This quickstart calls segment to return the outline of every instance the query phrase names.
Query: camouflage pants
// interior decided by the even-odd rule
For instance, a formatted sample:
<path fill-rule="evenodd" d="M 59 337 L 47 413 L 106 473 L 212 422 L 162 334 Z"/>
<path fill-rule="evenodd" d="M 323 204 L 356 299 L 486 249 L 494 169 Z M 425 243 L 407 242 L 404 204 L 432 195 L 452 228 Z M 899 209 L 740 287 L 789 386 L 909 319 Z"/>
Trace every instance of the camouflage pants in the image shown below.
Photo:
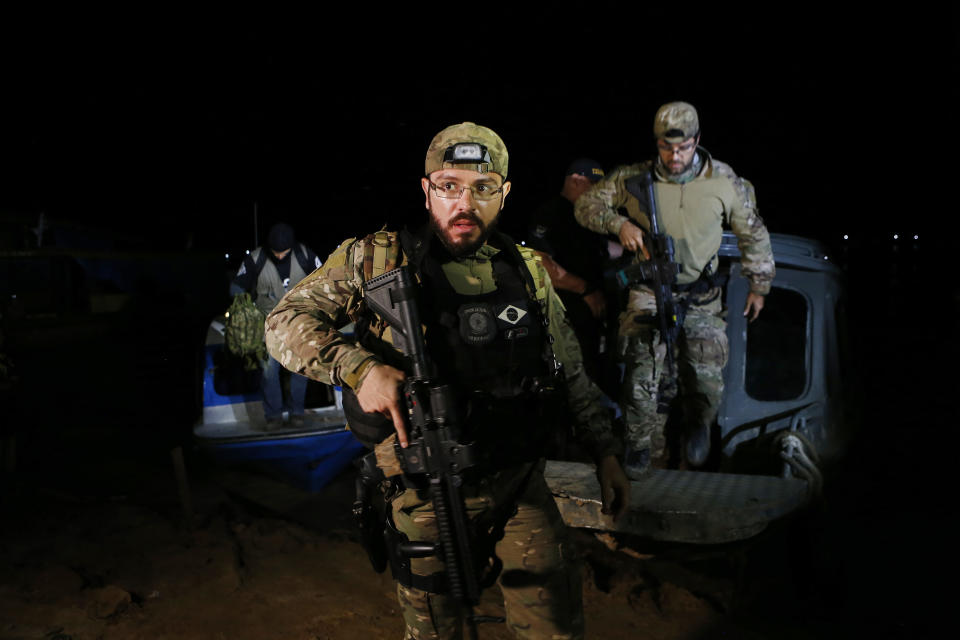
<path fill-rule="evenodd" d="M 517 513 L 507 521 L 503 539 L 497 543 L 496 553 L 503 563 L 503 570 L 498 580 L 503 595 L 508 627 L 520 638 L 578 639 L 583 637 L 582 596 L 579 565 L 573 554 L 561 517 L 544 479 L 541 461 L 532 474 L 517 506 Z M 406 626 L 406 640 L 459 639 L 463 637 L 463 623 L 458 617 L 459 607 L 449 596 L 429 593 L 397 584 L 397 591 Z M 397 528 L 412 540 L 436 540 L 438 534 L 432 503 L 408 489 L 392 502 L 392 514 Z M 465 493 L 468 517 L 474 518 L 514 497 L 529 465 L 492 475 Z M 437 557 L 410 560 L 413 573 L 425 575 L 442 570 L 443 564 Z"/>
<path fill-rule="evenodd" d="M 620 405 L 625 417 L 627 444 L 634 450 L 650 448 L 651 458 L 663 456 L 666 444 L 664 431 L 667 415 L 657 411 L 658 392 L 665 365 L 666 347 L 660 340 L 660 332 L 649 319 L 656 314 L 656 302 L 652 291 L 643 287 L 631 289 L 625 311 L 620 316 L 618 346 L 621 360 L 626 364 Z M 710 427 L 716 416 L 723 395 L 723 371 L 728 355 L 728 344 L 720 291 L 714 289 L 695 298 L 688 308 L 678 346 L 677 368 L 679 395 L 685 422 L 690 425 L 699 424 Z"/>

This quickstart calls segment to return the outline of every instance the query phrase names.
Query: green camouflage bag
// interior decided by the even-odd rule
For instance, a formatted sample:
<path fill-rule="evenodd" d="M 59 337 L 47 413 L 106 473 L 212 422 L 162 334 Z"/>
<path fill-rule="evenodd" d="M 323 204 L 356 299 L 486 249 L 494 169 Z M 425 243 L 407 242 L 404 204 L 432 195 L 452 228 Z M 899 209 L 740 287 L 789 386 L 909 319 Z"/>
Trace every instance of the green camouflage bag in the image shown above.
<path fill-rule="evenodd" d="M 231 305 L 226 314 L 224 334 L 227 352 L 243 360 L 245 370 L 257 369 L 266 358 L 266 348 L 264 340 L 264 329 L 265 315 L 253 302 L 248 292 L 235 295 Z"/>

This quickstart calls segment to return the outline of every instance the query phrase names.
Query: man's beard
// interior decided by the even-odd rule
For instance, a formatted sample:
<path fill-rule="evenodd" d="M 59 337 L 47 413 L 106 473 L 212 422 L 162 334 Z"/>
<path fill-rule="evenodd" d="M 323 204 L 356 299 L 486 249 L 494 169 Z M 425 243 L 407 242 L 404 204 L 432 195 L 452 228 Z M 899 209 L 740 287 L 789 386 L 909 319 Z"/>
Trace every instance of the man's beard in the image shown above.
<path fill-rule="evenodd" d="M 688 182 L 696 177 L 702 169 L 703 165 L 703 160 L 699 152 L 694 152 L 690 162 L 675 172 L 668 164 L 663 162 L 662 158 L 657 158 L 657 173 L 663 178 L 671 182 L 681 184 Z"/>
<path fill-rule="evenodd" d="M 689 162 L 677 168 L 667 165 L 666 168 L 670 175 L 680 175 L 690 170 L 693 166 L 696 159 L 696 154 L 693 154 L 691 157 Z"/>
<path fill-rule="evenodd" d="M 484 244 L 495 228 L 499 217 L 499 212 L 487 226 L 473 212 L 464 212 L 449 220 L 447 227 L 443 226 L 430 208 L 430 227 L 450 254 L 455 258 L 461 257 L 472 253 Z M 452 239 L 450 227 L 460 220 L 467 220 L 477 225 L 480 234 L 474 241 L 464 241 L 456 244 Z"/>

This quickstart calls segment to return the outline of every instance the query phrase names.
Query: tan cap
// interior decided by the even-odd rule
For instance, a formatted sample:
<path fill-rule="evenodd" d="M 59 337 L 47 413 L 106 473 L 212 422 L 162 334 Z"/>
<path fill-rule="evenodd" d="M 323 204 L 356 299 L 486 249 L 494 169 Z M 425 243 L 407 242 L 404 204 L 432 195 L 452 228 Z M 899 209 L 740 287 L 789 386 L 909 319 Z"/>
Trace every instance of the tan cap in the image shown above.
<path fill-rule="evenodd" d="M 433 138 L 427 152 L 425 162 L 425 175 L 429 176 L 433 172 L 445 168 L 468 169 L 482 173 L 496 172 L 506 179 L 508 167 L 508 155 L 505 145 L 500 137 L 490 129 L 471 122 L 464 122 L 444 129 Z"/>
<path fill-rule="evenodd" d="M 662 105 L 658 110 L 655 117 L 653 130 L 655 139 L 663 139 L 671 143 L 677 143 L 695 137 L 699 134 L 700 126 L 697 111 L 691 104 L 683 102 L 673 102 Z"/>

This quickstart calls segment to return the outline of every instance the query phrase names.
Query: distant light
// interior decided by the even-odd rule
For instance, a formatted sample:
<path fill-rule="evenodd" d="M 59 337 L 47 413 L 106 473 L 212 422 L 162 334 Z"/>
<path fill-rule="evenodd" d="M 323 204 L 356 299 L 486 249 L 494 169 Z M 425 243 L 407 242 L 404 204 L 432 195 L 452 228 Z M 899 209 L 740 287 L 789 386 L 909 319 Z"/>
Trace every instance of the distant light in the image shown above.
<path fill-rule="evenodd" d="M 225 317 L 228 318 L 229 318 L 230 314 L 228 310 L 226 313 L 225 311 Z"/>
<path fill-rule="evenodd" d="M 525 246 L 525 241 L 521 241 L 521 243 L 519 243 L 523 246 Z"/>
<path fill-rule="evenodd" d="M 894 240 L 897 240 L 899 238 L 898 234 L 894 234 L 893 237 Z"/>
<path fill-rule="evenodd" d="M 848 234 L 844 234 L 843 237 L 844 240 L 848 240 L 849 239 L 849 235 Z"/>
<path fill-rule="evenodd" d="M 17 297 L 17 295 L 15 294 L 13 294 L 11 295 L 12 299 L 16 299 Z"/>
<path fill-rule="evenodd" d="M 913 239 L 916 240 L 918 240 L 918 235 L 914 235 Z"/>
<path fill-rule="evenodd" d="M 250 254 L 250 250 L 248 248 L 246 251 L 247 256 L 248 255 Z"/>
<path fill-rule="evenodd" d="M 226 259 L 229 259 L 230 258 L 230 254 L 228 253 L 226 253 L 225 256 Z"/>
<path fill-rule="evenodd" d="M 824 260 L 829 260 L 828 256 L 825 255 L 824 258 Z"/>

